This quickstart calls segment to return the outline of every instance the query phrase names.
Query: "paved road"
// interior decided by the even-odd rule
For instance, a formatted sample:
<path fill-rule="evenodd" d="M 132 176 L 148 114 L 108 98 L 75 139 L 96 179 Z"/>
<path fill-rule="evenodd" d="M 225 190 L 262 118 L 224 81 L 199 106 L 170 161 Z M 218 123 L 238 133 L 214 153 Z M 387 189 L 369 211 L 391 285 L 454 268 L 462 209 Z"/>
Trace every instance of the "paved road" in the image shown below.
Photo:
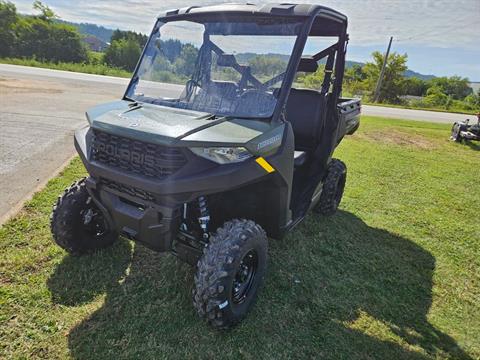
<path fill-rule="evenodd" d="M 84 117 L 85 110 L 97 103 L 112 100 L 121 96 L 127 80 L 111 78 L 104 82 L 101 77 L 87 77 L 46 70 L 0 65 L 0 213 L 0 224 L 9 216 L 18 209 L 20 203 L 36 189 L 44 184 L 74 153 L 72 135 L 74 130 L 86 124 Z"/>
<path fill-rule="evenodd" d="M 0 64 L 0 224 L 19 207 L 22 201 L 28 197 L 32 192 L 47 181 L 74 153 L 72 138 L 73 131 L 86 124 L 84 117 L 85 110 L 96 104 L 120 98 L 129 80 L 119 78 Z M 451 123 L 466 118 L 462 115 L 381 107 L 363 106 L 364 115 L 370 115 L 426 121 Z M 178 91 L 178 86 L 164 84 L 165 96 Z"/>
<path fill-rule="evenodd" d="M 471 115 L 457 114 L 441 112 L 395 108 L 377 106 L 363 105 L 362 108 L 362 115 L 377 116 L 398 119 L 406 119 L 420 121 L 442 123 L 452 124 L 456 121 L 462 121 L 469 117 L 472 121 L 476 120 L 476 117 Z"/>

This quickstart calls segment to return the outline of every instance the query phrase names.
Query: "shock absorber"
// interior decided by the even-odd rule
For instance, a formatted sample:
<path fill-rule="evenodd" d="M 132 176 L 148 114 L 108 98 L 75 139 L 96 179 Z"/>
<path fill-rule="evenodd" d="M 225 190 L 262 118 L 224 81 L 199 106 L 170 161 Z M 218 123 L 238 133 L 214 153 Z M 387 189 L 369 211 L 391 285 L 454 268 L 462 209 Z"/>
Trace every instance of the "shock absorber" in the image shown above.
<path fill-rule="evenodd" d="M 198 219 L 201 228 L 203 232 L 203 238 L 206 242 L 209 239 L 208 226 L 210 219 L 210 215 L 208 209 L 208 205 L 207 200 L 204 196 L 200 196 L 198 199 L 198 204 L 200 216 Z"/>

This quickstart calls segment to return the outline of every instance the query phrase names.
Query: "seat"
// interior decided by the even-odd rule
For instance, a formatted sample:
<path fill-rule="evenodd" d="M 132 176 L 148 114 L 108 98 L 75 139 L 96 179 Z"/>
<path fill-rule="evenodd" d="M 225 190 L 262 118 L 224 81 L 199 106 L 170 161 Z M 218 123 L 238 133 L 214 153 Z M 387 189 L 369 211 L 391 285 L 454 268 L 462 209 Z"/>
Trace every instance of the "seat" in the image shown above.
<path fill-rule="evenodd" d="M 295 150 L 300 151 L 312 151 L 316 148 L 322 127 L 324 118 L 322 112 L 325 102 L 325 97 L 318 91 L 306 89 L 298 89 L 292 88 L 289 95 L 286 107 L 286 120 L 290 122 L 293 129 L 295 140 Z"/>
<path fill-rule="evenodd" d="M 294 151 L 294 167 L 296 168 L 300 167 L 305 164 L 305 163 L 307 159 L 307 153 L 302 151 Z"/>

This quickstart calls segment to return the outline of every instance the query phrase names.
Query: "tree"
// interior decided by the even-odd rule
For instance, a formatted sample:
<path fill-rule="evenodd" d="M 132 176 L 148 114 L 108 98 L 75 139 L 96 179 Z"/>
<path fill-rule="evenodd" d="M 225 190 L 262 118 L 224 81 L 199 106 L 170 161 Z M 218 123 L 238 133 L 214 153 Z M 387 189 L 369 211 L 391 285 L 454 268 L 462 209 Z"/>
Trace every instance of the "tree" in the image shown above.
<path fill-rule="evenodd" d="M 122 31 L 118 29 L 113 32 L 110 42 L 113 43 L 114 41 L 123 40 L 121 39 L 128 40 L 133 40 L 138 43 L 139 47 L 142 48 L 145 46 L 148 40 L 148 36 L 147 36 L 143 34 L 131 31 Z"/>
<path fill-rule="evenodd" d="M 257 55 L 249 60 L 249 65 L 252 71 L 252 74 L 262 76 L 273 76 L 277 75 L 281 73 L 285 70 L 287 65 L 285 61 L 275 56 L 267 55 Z"/>
<path fill-rule="evenodd" d="M 81 36 L 73 26 L 57 23 L 52 20 L 58 18 L 53 11 L 47 6 L 43 5 L 40 1 L 35 1 L 33 5 L 35 9 L 40 11 L 41 14 L 37 16 L 31 16 L 17 15 L 15 7 L 11 3 L 0 1 L 0 44 L 0 56 L 9 56 L 31 58 L 36 58 L 42 61 L 65 62 L 86 62 L 88 58 L 87 50 L 83 44 Z M 6 38 L 7 45 L 4 44 Z"/>
<path fill-rule="evenodd" d="M 13 3 L 0 0 L 0 57 L 7 57 L 12 55 L 13 51 L 14 44 L 16 40 L 16 34 L 15 36 L 14 26 L 18 19 L 15 6 Z"/>
<path fill-rule="evenodd" d="M 55 23 L 40 17 L 23 17 L 16 26 L 17 40 L 15 52 L 15 56 L 30 58 L 34 57 L 41 61 L 64 62 L 86 62 L 88 59 L 88 53 L 77 30 L 73 27 L 68 25 Z"/>
<path fill-rule="evenodd" d="M 33 16 L 17 15 L 15 6 L 10 2 L 0 0 L 0 57 L 10 56 L 15 57 L 35 58 L 42 61 L 65 62 L 84 62 L 88 61 L 88 54 L 78 30 L 72 26 L 60 23 L 54 21 L 57 17 L 53 10 L 39 1 L 35 1 L 33 5 L 34 9 L 39 11 L 41 15 Z"/>
<path fill-rule="evenodd" d="M 380 102 L 400 103 L 400 99 L 399 96 L 402 95 L 402 84 L 404 77 L 404 73 L 407 69 L 406 63 L 408 58 L 407 54 L 401 55 L 393 51 L 388 58 L 379 98 Z M 384 55 L 377 51 L 372 53 L 373 61 L 365 64 L 363 70 L 366 75 L 365 82 L 369 91 L 373 94 L 382 68 Z"/>
<path fill-rule="evenodd" d="M 146 44 L 148 40 L 147 36 L 143 34 L 130 31 L 122 31 L 117 29 L 113 33 L 111 39 L 111 44 L 106 50 L 104 59 L 105 63 L 111 66 L 122 68 L 128 71 L 132 71 L 134 70 L 142 51 L 142 49 Z"/>
<path fill-rule="evenodd" d="M 160 40 L 160 49 L 163 55 L 172 63 L 179 57 L 182 51 L 183 45 L 179 40 L 169 39 L 167 40 Z"/>
<path fill-rule="evenodd" d="M 50 50 L 47 54 L 47 58 L 50 57 L 50 60 L 66 62 L 88 62 L 88 53 L 84 44 L 83 44 L 81 36 L 74 27 L 66 25 L 54 24 L 50 31 Z"/>
<path fill-rule="evenodd" d="M 343 89 L 348 92 L 352 95 L 360 95 L 364 93 L 367 89 L 366 88 L 365 81 L 367 76 L 363 70 L 363 67 L 357 64 L 345 69 Z"/>
<path fill-rule="evenodd" d="M 443 93 L 451 97 L 456 100 L 462 100 L 467 96 L 473 93 L 473 91 L 469 85 L 469 80 L 466 78 L 462 78 L 459 76 L 453 76 L 451 77 L 441 77 L 430 80 L 430 86 L 439 88 Z"/>
<path fill-rule="evenodd" d="M 443 92 L 441 88 L 437 86 L 433 86 L 428 89 L 426 94 L 428 95 L 424 98 L 424 101 L 427 105 L 439 107 L 446 106 L 449 101 L 449 97 Z"/>
<path fill-rule="evenodd" d="M 40 1 L 39 0 L 35 0 L 33 4 L 33 8 L 36 10 L 40 11 L 41 15 L 39 17 L 44 20 L 49 21 L 51 21 L 57 18 L 59 18 L 49 6 L 45 5 Z"/>
<path fill-rule="evenodd" d="M 478 94 L 475 94 L 473 93 L 465 97 L 464 101 L 472 110 L 476 110 L 480 111 L 480 91 L 479 89 Z"/>
<path fill-rule="evenodd" d="M 165 71 L 172 72 L 173 70 L 173 65 L 166 57 L 159 55 L 155 57 L 154 67 L 155 71 Z"/>
<path fill-rule="evenodd" d="M 111 66 L 115 67 L 122 68 L 128 71 L 133 71 L 136 65 L 141 54 L 141 50 L 140 46 L 136 40 L 132 38 L 127 39 L 121 39 L 113 41 L 110 46 L 106 50 L 104 59 L 105 63 Z"/>
<path fill-rule="evenodd" d="M 415 77 L 412 77 L 408 78 L 404 78 L 402 82 L 402 86 L 403 90 L 402 93 L 405 95 L 419 96 L 423 96 L 426 95 L 427 90 L 429 86 L 429 84 L 425 81 L 421 79 Z"/>
<path fill-rule="evenodd" d="M 344 79 L 345 83 L 347 84 L 351 83 L 360 82 L 366 79 L 366 75 L 364 71 L 363 70 L 362 66 L 358 65 L 359 64 L 354 64 L 354 65 L 350 67 L 345 70 Z"/>
<path fill-rule="evenodd" d="M 181 51 L 180 56 L 174 62 L 175 73 L 187 76 L 191 76 L 195 66 L 196 61 L 198 56 L 198 49 L 191 44 L 184 44 Z"/>

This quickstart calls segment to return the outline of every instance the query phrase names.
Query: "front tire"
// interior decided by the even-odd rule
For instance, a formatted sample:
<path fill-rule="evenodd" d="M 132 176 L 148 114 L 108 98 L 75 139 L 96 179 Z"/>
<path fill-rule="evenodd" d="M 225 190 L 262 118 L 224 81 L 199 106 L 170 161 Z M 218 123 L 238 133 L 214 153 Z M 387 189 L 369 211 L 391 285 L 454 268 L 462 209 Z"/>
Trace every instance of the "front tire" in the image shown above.
<path fill-rule="evenodd" d="M 109 225 L 105 218 L 92 199 L 86 188 L 85 178 L 68 187 L 62 196 L 59 197 L 51 215 L 51 231 L 55 242 L 62 248 L 72 255 L 80 255 L 91 252 L 95 250 L 107 247 L 114 243 L 118 237 L 117 233 L 110 229 Z"/>
<path fill-rule="evenodd" d="M 244 318 L 255 303 L 258 291 L 263 283 L 267 262 L 267 236 L 263 229 L 252 221 L 242 220 L 233 220 L 226 223 L 211 237 L 210 241 L 198 263 L 193 292 L 193 304 L 199 316 L 203 318 L 213 327 L 219 329 L 227 329 L 232 327 Z"/>
<path fill-rule="evenodd" d="M 340 160 L 333 158 L 328 167 L 328 173 L 323 185 L 322 191 L 319 202 L 315 207 L 314 211 L 324 216 L 331 216 L 335 214 L 342 199 L 346 182 L 347 170 L 346 165 Z"/>
<path fill-rule="evenodd" d="M 460 133 L 462 129 L 462 128 L 461 124 L 457 123 L 456 123 L 452 126 L 451 135 L 451 140 L 457 142 L 461 142 L 462 140 L 461 134 Z"/>

